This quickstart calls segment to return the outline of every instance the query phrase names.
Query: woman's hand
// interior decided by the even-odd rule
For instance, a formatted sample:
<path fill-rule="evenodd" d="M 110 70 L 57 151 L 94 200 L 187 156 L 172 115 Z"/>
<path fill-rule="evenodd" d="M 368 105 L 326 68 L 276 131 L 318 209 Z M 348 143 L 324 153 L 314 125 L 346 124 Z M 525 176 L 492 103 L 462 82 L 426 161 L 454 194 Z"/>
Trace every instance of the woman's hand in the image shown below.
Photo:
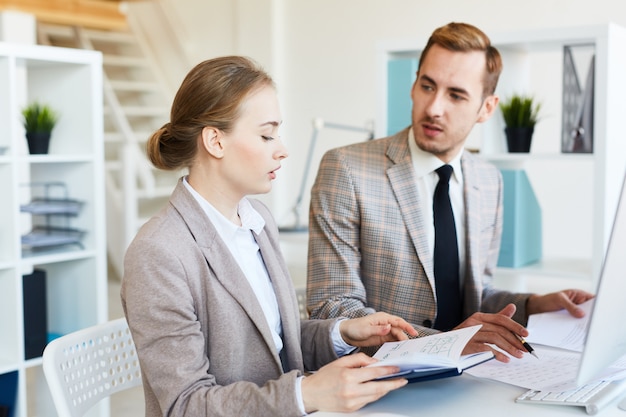
<path fill-rule="evenodd" d="M 309 376 L 303 378 L 301 387 L 306 413 L 316 411 L 351 412 L 361 408 L 365 405 L 380 398 L 389 392 L 405 385 L 408 381 L 402 378 L 378 381 L 373 381 L 373 379 L 392 374 L 400 370 L 394 366 L 365 367 L 377 361 L 361 352 L 356 354 L 345 356 L 328 364 Z"/>
<path fill-rule="evenodd" d="M 417 336 L 418 332 L 407 322 L 400 317 L 381 312 L 377 313 L 354 319 L 345 320 L 341 322 L 339 327 L 341 335 L 345 342 L 352 346 L 360 347 L 377 346 L 389 341 L 407 340 L 409 336 Z"/>

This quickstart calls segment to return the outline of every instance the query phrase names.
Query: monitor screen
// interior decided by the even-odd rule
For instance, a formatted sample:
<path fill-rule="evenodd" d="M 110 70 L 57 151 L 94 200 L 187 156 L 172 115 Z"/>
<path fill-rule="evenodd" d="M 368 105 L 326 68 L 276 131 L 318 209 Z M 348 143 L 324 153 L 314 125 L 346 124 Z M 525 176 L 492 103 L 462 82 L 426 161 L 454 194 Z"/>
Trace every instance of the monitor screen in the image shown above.
<path fill-rule="evenodd" d="M 624 322 L 626 318 L 626 200 L 626 179 L 623 184 L 610 237 L 597 288 L 596 297 L 591 315 L 583 354 L 578 374 L 577 383 L 581 385 L 589 382 L 592 378 L 626 353 L 626 326 Z"/>

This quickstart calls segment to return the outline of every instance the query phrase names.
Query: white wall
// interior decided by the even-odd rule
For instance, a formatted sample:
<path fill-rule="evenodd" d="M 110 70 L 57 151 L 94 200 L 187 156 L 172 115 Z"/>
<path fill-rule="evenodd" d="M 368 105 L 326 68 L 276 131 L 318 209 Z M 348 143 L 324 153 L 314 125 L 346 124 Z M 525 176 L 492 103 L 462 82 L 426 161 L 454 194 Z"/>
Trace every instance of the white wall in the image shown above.
<path fill-rule="evenodd" d="M 499 0 L 445 0 L 437 2 L 418 0 L 314 0 L 162 0 L 170 3 L 185 23 L 196 61 L 228 53 L 246 54 L 261 62 L 278 82 L 285 121 L 281 134 L 291 153 L 279 175 L 269 201 L 278 220 L 288 222 L 290 217 L 285 217 L 294 201 L 298 191 L 314 117 L 321 117 L 330 122 L 362 126 L 377 116 L 378 81 L 376 51 L 378 42 L 399 39 L 426 39 L 433 29 L 451 21 L 464 21 L 476 25 L 492 36 L 502 31 L 582 25 L 613 22 L 626 26 L 626 3 L 612 0 L 528 0 L 522 3 Z M 325 149 L 364 139 L 363 135 L 327 129 L 320 134 L 302 208 L 305 222 L 308 209 L 308 191 L 317 170 L 317 162 Z"/>
<path fill-rule="evenodd" d="M 481 27 L 487 34 L 522 29 L 580 25 L 613 21 L 626 26 L 626 3 L 607 0 L 587 1 L 531 0 L 521 3 L 498 0 L 457 1 L 453 0 L 430 2 L 415 0 L 393 0 L 385 2 L 374 0 L 317 0 L 313 2 L 303 1 L 289 1 L 286 5 L 286 33 L 290 34 L 285 39 L 285 77 L 281 86 L 285 94 L 284 106 L 290 110 L 284 133 L 288 139 L 292 153 L 290 160 L 295 175 L 282 175 L 290 180 L 285 186 L 295 190 L 293 180 L 297 178 L 297 167 L 301 167 L 306 147 L 301 145 L 309 138 L 311 117 L 319 116 L 333 121 L 359 125 L 377 116 L 377 87 L 376 46 L 379 41 L 407 38 L 426 39 L 433 29 L 450 21 L 465 21 Z M 321 134 L 316 161 L 325 149 L 348 142 L 363 139 L 327 129 Z M 307 198 L 304 208 L 309 207 Z"/>

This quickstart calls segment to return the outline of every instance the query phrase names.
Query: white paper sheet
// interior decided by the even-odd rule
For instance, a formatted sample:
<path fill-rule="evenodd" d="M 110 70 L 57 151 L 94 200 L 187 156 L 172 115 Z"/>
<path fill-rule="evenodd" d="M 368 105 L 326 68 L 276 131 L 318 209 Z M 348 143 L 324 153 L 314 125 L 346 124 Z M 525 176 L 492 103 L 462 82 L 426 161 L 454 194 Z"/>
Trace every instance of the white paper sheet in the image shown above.
<path fill-rule="evenodd" d="M 589 319 L 591 315 L 594 299 L 592 299 L 578 306 L 586 312 L 584 318 L 576 318 L 572 316 L 568 312 L 564 310 L 553 312 L 537 314 L 529 316 L 527 328 L 529 335 L 525 340 L 535 347 L 536 344 L 541 344 L 547 346 L 551 346 L 578 352 L 582 352 L 584 345 Z"/>
<path fill-rule="evenodd" d="M 477 377 L 487 378 L 534 390 L 563 391 L 575 388 L 578 371 L 594 299 L 580 305 L 585 311 L 585 317 L 579 319 L 572 316 L 566 311 L 561 311 L 530 315 L 528 325 L 529 336 L 524 339 L 533 346 L 538 359 L 526 353 L 522 359 L 512 358 L 508 364 L 496 361 L 487 362 L 465 371 Z M 616 380 L 626 378 L 626 355 L 609 367 L 601 374 L 596 376 L 595 380 Z"/>
<path fill-rule="evenodd" d="M 540 390 L 574 381 L 577 375 L 578 364 L 580 359 L 580 353 L 567 351 L 558 351 L 541 346 L 535 346 L 535 351 L 540 359 L 526 353 L 522 359 L 512 358 L 508 364 L 493 360 L 467 370 L 466 372 L 474 376 L 491 379 L 525 388 Z"/>
<path fill-rule="evenodd" d="M 464 371 L 474 376 L 491 379 L 529 389 L 555 391 L 563 391 L 575 388 L 579 362 L 581 357 L 581 353 L 542 346 L 534 346 L 538 359 L 526 353 L 522 359 L 512 358 L 508 364 L 492 360 Z M 618 380 L 626 377 L 626 355 L 600 374 L 595 380 Z"/>

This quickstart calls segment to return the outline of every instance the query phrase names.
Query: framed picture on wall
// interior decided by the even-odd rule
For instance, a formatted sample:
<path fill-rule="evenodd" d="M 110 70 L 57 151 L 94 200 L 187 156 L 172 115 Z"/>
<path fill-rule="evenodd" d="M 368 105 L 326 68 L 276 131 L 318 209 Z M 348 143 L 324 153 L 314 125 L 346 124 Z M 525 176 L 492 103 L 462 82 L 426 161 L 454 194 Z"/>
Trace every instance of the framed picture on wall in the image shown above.
<path fill-rule="evenodd" d="M 562 153 L 593 153 L 594 116 L 595 49 L 593 45 L 565 45 L 563 52 L 563 79 L 562 120 Z"/>

